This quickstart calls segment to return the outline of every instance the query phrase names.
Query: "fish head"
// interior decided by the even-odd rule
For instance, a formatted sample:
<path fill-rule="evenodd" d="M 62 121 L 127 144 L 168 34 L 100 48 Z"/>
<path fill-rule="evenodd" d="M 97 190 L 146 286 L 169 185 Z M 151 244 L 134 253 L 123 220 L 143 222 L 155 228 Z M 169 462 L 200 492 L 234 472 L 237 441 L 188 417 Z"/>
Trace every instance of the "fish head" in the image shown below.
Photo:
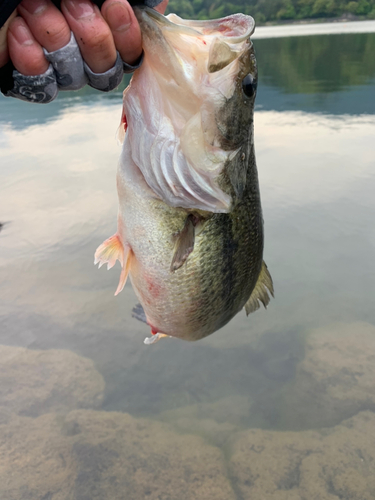
<path fill-rule="evenodd" d="M 128 141 L 133 161 L 142 172 L 148 185 L 156 195 L 170 206 L 193 210 L 197 209 L 212 212 L 229 212 L 233 204 L 230 192 L 219 185 L 220 176 L 227 162 L 236 155 L 243 144 L 252 138 L 252 126 L 257 77 L 255 55 L 250 37 L 254 30 L 254 20 L 249 16 L 237 14 L 217 20 L 203 21 L 184 20 L 173 13 L 165 17 L 152 9 L 136 7 L 135 12 L 141 28 L 144 60 L 140 68 L 135 71 L 131 83 L 124 93 L 124 112 L 128 129 Z"/>
<path fill-rule="evenodd" d="M 135 79 L 148 78 L 152 75 L 151 85 L 158 86 L 167 104 L 163 108 L 177 130 L 182 130 L 193 116 L 200 111 L 202 115 L 202 131 L 208 144 L 230 147 L 229 141 L 236 145 L 238 141 L 237 131 L 250 125 L 257 84 L 257 69 L 253 45 L 250 38 L 255 28 L 254 18 L 241 14 L 236 14 L 220 19 L 204 21 L 185 20 L 174 14 L 164 16 L 150 8 L 136 8 L 136 15 L 141 27 L 146 71 L 139 70 Z M 148 91 L 152 90 L 148 79 Z"/>

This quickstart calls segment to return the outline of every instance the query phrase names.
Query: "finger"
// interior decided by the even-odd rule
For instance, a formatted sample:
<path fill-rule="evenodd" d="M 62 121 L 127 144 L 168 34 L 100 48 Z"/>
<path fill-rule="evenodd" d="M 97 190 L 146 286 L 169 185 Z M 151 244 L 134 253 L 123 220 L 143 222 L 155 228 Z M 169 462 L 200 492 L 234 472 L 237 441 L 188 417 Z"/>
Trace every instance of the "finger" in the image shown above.
<path fill-rule="evenodd" d="M 7 41 L 7 34 L 10 23 L 12 20 L 16 15 L 16 11 L 14 11 L 5 24 L 1 27 L 0 32 L 0 68 L 6 64 L 8 62 L 9 58 L 8 48 Z"/>
<path fill-rule="evenodd" d="M 8 35 L 8 48 L 10 57 L 16 69 L 24 75 L 31 76 L 42 74 L 47 70 L 49 65 L 44 56 L 43 50 L 40 44 L 36 41 L 26 23 L 22 18 L 17 16 L 12 21 L 9 26 Z"/>
<path fill-rule="evenodd" d="M 50 0 L 23 0 L 18 8 L 19 13 L 26 22 L 30 30 L 37 42 L 49 52 L 55 51 L 65 46 L 70 41 L 70 28 L 63 15 L 53 4 Z"/>
<path fill-rule="evenodd" d="M 117 57 L 115 44 L 110 29 L 100 13 L 99 9 L 88 0 L 63 0 L 61 4 L 62 11 L 69 25 L 75 36 L 84 60 L 94 73 L 103 73 L 112 68 L 115 63 Z"/>
<path fill-rule="evenodd" d="M 106 0 L 102 7 L 102 13 L 104 18 L 107 22 L 112 32 L 112 34 L 116 47 L 122 58 L 127 64 L 132 64 L 138 60 L 142 53 L 141 33 L 140 28 L 133 11 L 129 4 L 126 0 Z"/>

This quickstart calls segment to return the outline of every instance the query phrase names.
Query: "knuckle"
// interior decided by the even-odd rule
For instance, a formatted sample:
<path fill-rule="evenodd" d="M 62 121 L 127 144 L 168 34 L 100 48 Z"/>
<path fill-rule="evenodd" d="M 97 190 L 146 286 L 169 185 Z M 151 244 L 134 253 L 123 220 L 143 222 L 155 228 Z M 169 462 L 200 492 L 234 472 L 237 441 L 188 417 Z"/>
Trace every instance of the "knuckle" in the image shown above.
<path fill-rule="evenodd" d="M 28 54 L 24 54 L 20 55 L 19 60 L 20 58 L 19 64 L 23 65 L 23 70 L 19 72 L 29 75 L 40 75 L 44 73 L 48 68 L 49 64 L 45 58 L 41 48 L 37 47 Z"/>
<path fill-rule="evenodd" d="M 61 48 L 65 46 L 69 41 L 70 37 L 70 30 L 66 24 L 61 23 L 60 25 L 56 25 L 53 30 L 49 29 L 46 29 L 46 34 L 48 39 L 50 43 L 54 43 L 52 44 L 58 46 Z"/>
<path fill-rule="evenodd" d="M 112 36 L 109 30 L 103 29 L 99 29 L 101 30 L 96 30 L 91 33 L 90 36 L 81 38 L 87 48 L 94 50 L 99 53 L 107 52 L 109 47 L 111 47 L 112 41 Z"/>
<path fill-rule="evenodd" d="M 31 76 L 40 75 L 44 73 L 48 68 L 48 63 L 43 54 L 42 51 L 37 48 L 33 48 L 29 51 L 25 51 L 24 53 L 20 53 L 12 59 L 17 70 L 24 75 Z"/>

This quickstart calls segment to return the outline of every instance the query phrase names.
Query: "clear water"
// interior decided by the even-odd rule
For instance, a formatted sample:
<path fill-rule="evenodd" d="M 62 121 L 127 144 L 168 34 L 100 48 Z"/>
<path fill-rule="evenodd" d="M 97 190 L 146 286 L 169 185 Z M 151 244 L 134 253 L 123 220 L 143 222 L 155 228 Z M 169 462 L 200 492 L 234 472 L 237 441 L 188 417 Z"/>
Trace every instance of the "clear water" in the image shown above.
<path fill-rule="evenodd" d="M 96 247 L 116 230 L 117 198 L 115 184 L 116 163 L 120 152 L 115 136 L 121 113 L 121 92 L 104 95 L 89 89 L 73 94 L 63 94 L 48 106 L 31 105 L 0 97 L 0 222 L 5 223 L 0 233 L 0 345 L 28 348 L 21 364 L 19 349 L 8 350 L 4 367 L 0 358 L 0 415 L 6 415 L 0 425 L 0 493 L 1 498 L 54 499 L 211 499 L 262 500 L 330 498 L 375 498 L 374 474 L 340 462 L 343 473 L 357 470 L 359 481 L 338 487 L 328 478 L 315 498 L 313 472 L 304 469 L 305 489 L 296 481 L 289 486 L 276 481 L 273 491 L 250 471 L 252 458 L 239 450 L 239 443 L 256 435 L 257 442 L 269 436 L 290 436 L 303 443 L 310 429 L 330 428 L 334 433 L 342 421 L 367 410 L 370 421 L 375 410 L 375 258 L 375 34 L 346 34 L 255 40 L 260 75 L 255 122 L 255 138 L 265 224 L 265 258 L 275 283 L 275 298 L 266 309 L 247 317 L 240 313 L 226 327 L 196 344 L 169 339 L 147 347 L 142 342 L 150 331 L 130 316 L 136 299 L 129 283 L 118 297 L 113 296 L 120 272 L 118 265 L 109 272 L 93 267 L 93 255 Z M 99 404 L 85 400 L 86 372 L 73 367 L 66 351 L 49 369 L 35 359 L 35 351 L 68 350 L 94 361 L 95 369 L 104 377 L 105 388 Z M 62 431 L 63 441 L 51 439 L 47 418 L 73 419 L 71 409 L 86 408 L 80 416 L 87 433 Z M 148 431 L 134 433 L 128 425 L 106 437 L 110 418 L 121 419 L 115 412 L 129 413 L 136 422 L 147 422 Z M 290 447 L 269 449 L 274 463 L 268 474 L 270 483 L 278 475 Z M 359 449 L 370 465 L 375 455 L 363 449 L 360 438 L 348 436 L 346 455 Z M 50 466 L 51 454 L 64 455 L 66 463 L 57 469 L 68 478 L 59 485 Z M 208 453 L 214 453 L 221 466 L 207 470 Z M 33 436 L 45 444 L 35 460 Z M 89 409 L 95 409 L 98 428 L 91 428 L 85 419 L 95 414 Z M 374 450 L 375 419 L 366 438 Z M 51 480 L 37 481 L 36 470 L 45 472 Z M 184 458 L 190 445 L 197 450 L 195 457 Z M 89 453 L 77 453 L 85 438 Z M 339 442 L 330 448 L 331 455 L 342 450 Z M 185 474 L 196 467 L 199 480 Z M 13 470 L 14 485 L 4 481 Z M 15 436 L 22 435 L 22 454 Z M 65 405 L 67 393 L 77 395 Z M 153 427 L 155 421 L 165 422 L 160 428 Z M 72 451 L 63 451 L 72 439 Z M 121 451 L 113 451 L 118 438 Z M 249 460 L 249 471 L 240 469 Z M 20 453 L 19 462 L 15 463 L 14 453 Z M 177 446 L 177 456 L 168 455 Z"/>

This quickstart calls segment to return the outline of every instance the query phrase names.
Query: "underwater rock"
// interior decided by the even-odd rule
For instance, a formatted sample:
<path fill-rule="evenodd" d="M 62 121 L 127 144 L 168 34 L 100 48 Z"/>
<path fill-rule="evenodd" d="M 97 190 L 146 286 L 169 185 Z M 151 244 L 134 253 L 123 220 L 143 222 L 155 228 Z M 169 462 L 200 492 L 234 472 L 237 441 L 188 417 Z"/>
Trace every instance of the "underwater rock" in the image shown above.
<path fill-rule="evenodd" d="M 187 435 L 182 436 L 170 430 L 167 425 L 144 419 L 136 419 L 127 414 L 113 412 L 75 411 L 68 415 L 65 425 L 78 430 L 72 450 L 79 468 L 76 485 L 77 498 L 94 498 L 94 492 L 99 498 L 120 499 L 127 498 L 156 500 L 160 498 L 167 499 L 215 499 L 230 500 L 235 498 L 226 474 L 226 470 L 221 452 L 216 448 L 208 445 L 198 437 Z"/>
<path fill-rule="evenodd" d="M 61 424 L 58 417 L 52 414 L 48 414 L 37 418 L 21 417 L 16 415 L 6 424 L 0 425 L 0 498 L 10 500 L 76 500 L 74 493 L 76 465 L 71 453 L 71 444 L 61 432 Z"/>
<path fill-rule="evenodd" d="M 306 339 L 305 357 L 297 366 L 295 382 L 286 388 L 283 406 L 281 412 L 281 424 L 284 429 L 302 429 L 332 426 L 364 410 L 370 410 L 375 411 L 375 326 L 364 322 L 357 322 L 350 324 L 335 324 L 315 330 L 308 335 Z"/>
<path fill-rule="evenodd" d="M 162 418 L 171 421 L 180 418 L 203 419 L 213 419 L 220 423 L 225 423 L 229 422 L 233 425 L 241 425 L 248 415 L 250 413 L 253 401 L 248 397 L 235 394 L 211 401 L 201 402 L 166 411 L 161 413 Z"/>
<path fill-rule="evenodd" d="M 197 435 L 203 437 L 208 442 L 216 446 L 221 447 L 226 445 L 227 441 L 233 434 L 239 430 L 236 426 L 228 422 L 220 423 L 213 419 L 209 418 L 197 419 L 180 416 L 182 418 L 170 419 L 170 422 L 176 430 L 182 433 L 187 433 Z"/>
<path fill-rule="evenodd" d="M 233 395 L 209 402 L 202 402 L 162 412 L 158 416 L 159 419 L 170 424 L 180 432 L 199 435 L 210 442 L 219 447 L 225 445 L 227 438 L 243 428 L 242 422 L 247 419 L 249 414 L 252 410 L 252 402 L 250 398 L 238 395 Z"/>
<path fill-rule="evenodd" d="M 51 411 L 66 413 L 74 409 L 83 408 L 96 408 L 101 405 L 105 384 L 102 376 L 96 369 L 92 361 L 67 350 L 33 350 L 20 347 L 8 346 L 0 346 L 0 406 L 11 412 L 19 415 L 35 417 Z"/>
<path fill-rule="evenodd" d="M 318 431 L 282 432 L 253 429 L 237 434 L 229 447 L 230 461 L 230 471 L 243 500 L 373 500 L 375 496 L 375 476 L 374 472 L 375 454 L 375 414 L 367 410 L 335 427 Z"/>
<path fill-rule="evenodd" d="M 74 410 L 65 417 L 53 414 L 44 415 L 35 419 L 16 416 L 8 423 L 0 426 L 0 497 L 9 500 L 31 499 L 66 500 L 145 500 L 235 500 L 235 495 L 228 480 L 223 456 L 219 449 L 209 445 L 201 438 L 189 435 L 180 435 L 170 430 L 168 425 L 141 418 L 137 419 L 127 414 L 89 410 Z"/>

